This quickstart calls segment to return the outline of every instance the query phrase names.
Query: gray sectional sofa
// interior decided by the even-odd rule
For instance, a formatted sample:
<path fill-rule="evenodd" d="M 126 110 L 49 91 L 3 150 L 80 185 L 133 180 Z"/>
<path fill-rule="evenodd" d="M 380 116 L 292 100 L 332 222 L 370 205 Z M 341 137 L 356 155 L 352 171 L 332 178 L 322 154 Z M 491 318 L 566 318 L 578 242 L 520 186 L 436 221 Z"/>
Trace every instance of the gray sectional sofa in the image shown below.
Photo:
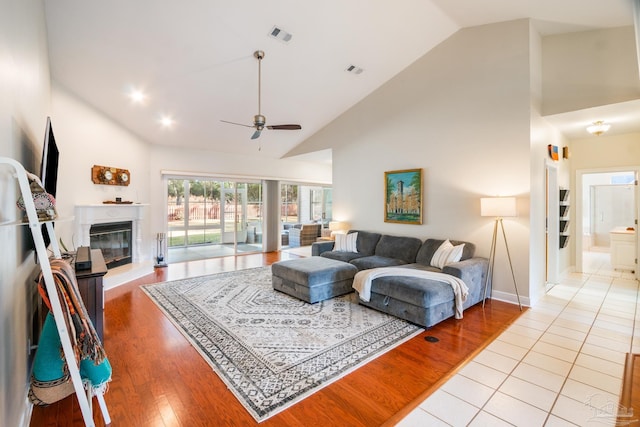
<path fill-rule="evenodd" d="M 333 251 L 334 241 L 316 242 L 312 244 L 312 255 L 340 261 L 354 265 L 360 271 L 380 267 L 397 267 L 440 272 L 461 278 L 470 290 L 464 305 L 465 309 L 483 300 L 485 279 L 488 268 L 488 259 L 474 256 L 475 247 L 473 243 L 450 240 L 453 245 L 465 244 L 460 261 L 446 265 L 441 269 L 431 266 L 433 255 L 445 240 L 433 239 L 421 240 L 416 238 L 386 235 L 367 231 L 351 230 L 358 233 L 356 244 L 358 253 Z M 455 315 L 454 294 L 452 287 L 446 283 L 421 277 L 401 276 L 376 277 L 371 283 L 371 296 L 368 302 L 360 300 L 361 304 L 428 328 L 446 319 Z"/>

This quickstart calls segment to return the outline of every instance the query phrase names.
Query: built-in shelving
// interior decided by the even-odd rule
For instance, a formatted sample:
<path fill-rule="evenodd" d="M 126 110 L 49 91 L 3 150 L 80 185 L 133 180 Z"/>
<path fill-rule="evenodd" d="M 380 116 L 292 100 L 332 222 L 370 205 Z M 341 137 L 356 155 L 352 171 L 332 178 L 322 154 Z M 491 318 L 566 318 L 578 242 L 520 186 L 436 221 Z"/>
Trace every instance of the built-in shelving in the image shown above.
<path fill-rule="evenodd" d="M 568 246 L 570 236 L 569 229 L 570 222 L 569 218 L 570 206 L 570 189 L 559 189 L 559 203 L 560 201 L 559 210 L 559 245 L 560 249 L 564 248 Z"/>

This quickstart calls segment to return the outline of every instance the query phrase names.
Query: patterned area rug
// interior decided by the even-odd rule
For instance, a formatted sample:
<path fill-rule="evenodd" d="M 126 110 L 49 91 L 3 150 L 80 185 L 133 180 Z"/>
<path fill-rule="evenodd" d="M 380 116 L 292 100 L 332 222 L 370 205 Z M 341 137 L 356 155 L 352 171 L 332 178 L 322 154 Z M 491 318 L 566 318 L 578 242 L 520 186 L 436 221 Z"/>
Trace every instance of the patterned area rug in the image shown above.
<path fill-rule="evenodd" d="M 262 421 L 290 406 L 423 331 L 417 326 L 357 304 L 356 295 L 352 294 L 313 304 L 309 304 L 272 289 L 270 267 L 255 268 L 144 286 L 144 290 L 201 354 L 257 421 Z"/>

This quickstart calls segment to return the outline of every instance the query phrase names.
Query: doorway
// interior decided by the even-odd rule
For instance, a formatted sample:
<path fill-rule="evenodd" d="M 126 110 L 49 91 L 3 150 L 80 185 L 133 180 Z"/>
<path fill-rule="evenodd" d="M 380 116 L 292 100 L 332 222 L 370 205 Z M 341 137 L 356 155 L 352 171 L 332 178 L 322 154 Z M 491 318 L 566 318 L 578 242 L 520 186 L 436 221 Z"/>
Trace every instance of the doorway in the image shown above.
<path fill-rule="evenodd" d="M 168 259 L 169 263 L 248 253 L 262 252 L 262 220 L 263 216 L 262 187 L 261 182 L 242 182 L 203 177 L 186 178 L 182 177 L 167 177 L 167 235 Z"/>
<path fill-rule="evenodd" d="M 303 224 L 320 224 L 319 231 L 317 237 L 321 237 L 323 230 L 328 230 L 329 223 L 332 219 L 332 188 L 327 186 L 290 183 L 282 182 L 280 186 L 281 199 L 280 200 L 281 248 L 289 248 L 289 230 L 292 228 L 299 228 Z"/>
<path fill-rule="evenodd" d="M 609 275 L 617 275 L 624 274 L 638 277 L 637 265 L 638 243 L 637 220 L 640 212 L 637 180 L 638 176 L 638 169 L 617 169 L 597 171 L 578 171 L 577 176 L 578 201 L 576 215 L 576 269 L 580 272 Z M 624 238 L 625 244 L 621 250 L 617 243 L 619 235 Z"/>

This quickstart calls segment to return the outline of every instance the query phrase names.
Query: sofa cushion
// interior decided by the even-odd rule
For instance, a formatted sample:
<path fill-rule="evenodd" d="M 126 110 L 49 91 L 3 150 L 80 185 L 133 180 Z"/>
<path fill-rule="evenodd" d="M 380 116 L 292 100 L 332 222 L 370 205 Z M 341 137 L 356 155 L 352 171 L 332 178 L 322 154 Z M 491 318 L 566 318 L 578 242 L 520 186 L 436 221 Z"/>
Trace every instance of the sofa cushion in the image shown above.
<path fill-rule="evenodd" d="M 355 230 L 351 230 L 347 233 L 358 233 L 357 244 L 357 249 L 361 256 L 367 256 L 374 255 L 375 253 L 376 246 L 381 237 L 381 234 L 371 232 Z"/>
<path fill-rule="evenodd" d="M 350 252 L 357 253 L 357 242 L 358 234 L 356 231 L 355 233 L 345 234 L 335 234 L 335 244 L 333 250 L 334 251 Z"/>
<path fill-rule="evenodd" d="M 442 269 L 446 265 L 456 262 L 460 261 L 464 247 L 465 243 L 455 246 L 447 239 L 436 251 L 433 256 L 431 262 L 430 261 L 431 266 L 436 267 Z"/>
<path fill-rule="evenodd" d="M 415 262 L 416 255 L 422 244 L 420 239 L 409 237 L 382 235 L 376 246 L 375 255 L 383 257 L 392 258 L 404 261 L 402 264 Z"/>
<path fill-rule="evenodd" d="M 398 266 L 406 264 L 404 260 L 376 255 L 364 257 L 354 259 L 349 262 L 356 266 L 360 271 L 363 270 L 375 268 L 386 267 Z"/>
<path fill-rule="evenodd" d="M 355 259 L 360 258 L 365 256 L 364 254 L 360 253 L 349 252 L 341 251 L 328 251 L 320 253 L 320 256 L 326 258 L 342 261 L 347 263 Z"/>
<path fill-rule="evenodd" d="M 443 244 L 445 240 L 435 239 L 427 239 L 420 248 L 416 257 L 416 262 L 425 265 L 430 265 L 434 254 L 439 247 Z M 465 243 L 461 259 L 460 260 L 465 260 L 473 257 L 475 252 L 475 245 L 472 243 L 454 240 L 449 241 L 455 246 Z"/>

